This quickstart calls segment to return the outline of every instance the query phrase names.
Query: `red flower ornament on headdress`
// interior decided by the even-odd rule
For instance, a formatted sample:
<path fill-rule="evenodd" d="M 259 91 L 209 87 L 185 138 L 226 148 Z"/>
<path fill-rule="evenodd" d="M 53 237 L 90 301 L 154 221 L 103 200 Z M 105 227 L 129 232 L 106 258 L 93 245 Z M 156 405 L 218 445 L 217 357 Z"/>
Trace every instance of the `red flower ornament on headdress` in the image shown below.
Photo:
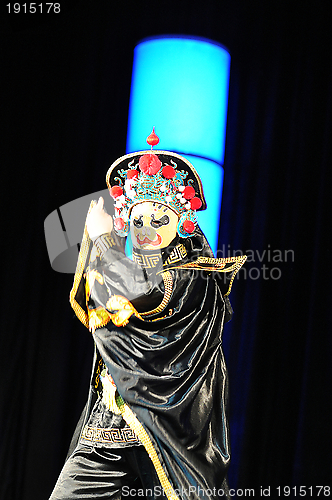
<path fill-rule="evenodd" d="M 139 160 L 139 167 L 140 169 L 143 173 L 151 176 L 156 174 L 160 169 L 162 165 L 162 164 L 158 157 L 154 154 L 146 154 L 142 156 L 141 156 Z"/>

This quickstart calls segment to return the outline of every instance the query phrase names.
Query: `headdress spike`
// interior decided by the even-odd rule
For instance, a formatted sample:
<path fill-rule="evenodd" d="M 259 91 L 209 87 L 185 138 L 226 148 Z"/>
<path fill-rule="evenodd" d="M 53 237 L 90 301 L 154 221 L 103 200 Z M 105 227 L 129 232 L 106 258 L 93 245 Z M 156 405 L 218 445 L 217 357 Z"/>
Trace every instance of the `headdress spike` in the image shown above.
<path fill-rule="evenodd" d="M 153 146 L 157 145 L 159 142 L 159 138 L 155 133 L 155 127 L 153 127 L 153 130 L 151 134 L 147 137 L 146 141 L 151 147 L 151 151 L 153 148 Z"/>

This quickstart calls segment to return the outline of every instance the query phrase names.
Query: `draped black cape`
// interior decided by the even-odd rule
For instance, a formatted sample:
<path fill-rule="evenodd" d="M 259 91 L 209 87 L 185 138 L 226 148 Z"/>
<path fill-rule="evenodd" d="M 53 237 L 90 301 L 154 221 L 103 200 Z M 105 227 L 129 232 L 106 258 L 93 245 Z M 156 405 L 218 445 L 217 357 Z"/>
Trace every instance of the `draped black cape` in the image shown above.
<path fill-rule="evenodd" d="M 197 499 L 228 498 L 226 475 L 230 460 L 229 435 L 227 416 L 228 380 L 222 347 L 222 334 L 224 323 L 231 318 L 231 309 L 227 295 L 231 281 L 244 259 L 235 267 L 229 262 L 223 272 L 215 272 L 211 266 L 207 270 L 182 266 L 167 266 L 172 280 L 172 291 L 170 299 L 163 311 L 145 318 L 140 316 L 140 312 L 153 309 L 162 299 L 165 293 L 164 282 L 161 277 L 167 255 L 163 254 L 160 268 L 149 272 L 125 256 L 119 245 L 109 249 L 101 260 L 91 261 L 91 244 L 84 257 L 85 263 L 90 260 L 88 271 L 94 270 L 103 278 L 96 279 L 90 287 L 87 301 L 82 261 L 79 266 L 82 272 L 75 275 L 76 283 L 72 292 L 72 305 L 81 308 L 77 315 L 88 309 L 105 311 L 107 298 L 113 295 L 121 295 L 130 299 L 138 314 L 133 314 L 125 326 L 115 326 L 111 320 L 96 329 L 93 334 L 96 350 L 88 403 L 79 423 L 72 442 L 71 449 L 75 446 L 83 425 L 87 420 L 97 396 L 99 362 L 102 358 L 117 387 L 118 393 L 142 426 L 148 437 L 164 474 L 174 490 L 166 493 L 168 498 Z M 198 227 L 195 237 L 181 240 L 187 251 L 187 255 L 181 263 L 195 262 L 199 256 L 207 256 L 211 265 L 213 255 L 203 234 Z"/>

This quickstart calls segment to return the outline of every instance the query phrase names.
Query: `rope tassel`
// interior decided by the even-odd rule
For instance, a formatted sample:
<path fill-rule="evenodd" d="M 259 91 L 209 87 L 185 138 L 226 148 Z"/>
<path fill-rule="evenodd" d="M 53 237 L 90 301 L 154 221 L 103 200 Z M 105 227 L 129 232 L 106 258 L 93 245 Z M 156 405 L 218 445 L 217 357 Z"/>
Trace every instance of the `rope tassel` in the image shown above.
<path fill-rule="evenodd" d="M 117 405 L 116 400 L 116 393 L 117 389 L 112 377 L 104 369 L 100 376 L 101 381 L 103 386 L 102 400 L 106 407 L 115 414 L 119 414 L 121 413 Z"/>

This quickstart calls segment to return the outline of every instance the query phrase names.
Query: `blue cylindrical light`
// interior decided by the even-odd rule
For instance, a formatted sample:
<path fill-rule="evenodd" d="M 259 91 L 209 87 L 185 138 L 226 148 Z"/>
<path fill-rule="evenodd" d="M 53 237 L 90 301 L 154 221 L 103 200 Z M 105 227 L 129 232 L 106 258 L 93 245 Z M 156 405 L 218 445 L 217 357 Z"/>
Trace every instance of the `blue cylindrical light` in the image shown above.
<path fill-rule="evenodd" d="M 205 212 L 198 212 L 198 221 L 215 253 L 218 245 L 219 220 L 223 179 L 223 169 L 229 80 L 230 56 L 226 49 L 219 44 L 209 40 L 190 37 L 163 36 L 144 40 L 135 47 L 134 56 L 127 138 L 127 153 L 147 149 L 146 138 L 151 132 L 153 125 L 160 140 L 158 149 L 176 152 L 186 157 L 195 167 L 201 177 L 208 208 Z"/>

